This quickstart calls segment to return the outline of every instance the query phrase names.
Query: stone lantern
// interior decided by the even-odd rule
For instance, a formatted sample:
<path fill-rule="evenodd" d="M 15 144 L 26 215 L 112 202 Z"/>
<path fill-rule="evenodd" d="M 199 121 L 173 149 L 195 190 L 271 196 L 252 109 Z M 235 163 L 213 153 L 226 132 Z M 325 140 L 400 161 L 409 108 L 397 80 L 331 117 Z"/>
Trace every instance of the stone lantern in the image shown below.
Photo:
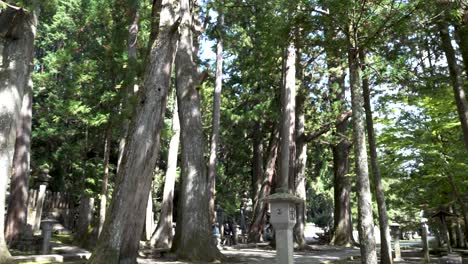
<path fill-rule="evenodd" d="M 276 235 L 277 263 L 280 264 L 292 264 L 294 261 L 293 254 L 294 252 L 293 247 L 294 243 L 293 238 L 293 228 L 296 223 L 297 216 L 296 215 L 296 205 L 303 201 L 299 198 L 287 193 L 276 193 L 265 199 L 270 203 L 271 215 L 270 221 L 275 229 Z"/>

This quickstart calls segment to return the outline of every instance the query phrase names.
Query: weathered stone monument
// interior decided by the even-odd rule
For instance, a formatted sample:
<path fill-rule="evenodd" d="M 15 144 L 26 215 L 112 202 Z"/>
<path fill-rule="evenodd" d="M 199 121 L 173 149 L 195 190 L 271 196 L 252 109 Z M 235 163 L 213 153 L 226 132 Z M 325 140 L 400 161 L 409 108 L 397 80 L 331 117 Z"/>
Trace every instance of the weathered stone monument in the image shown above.
<path fill-rule="evenodd" d="M 395 254 L 394 261 L 398 262 L 399 261 L 403 261 L 402 257 L 401 257 L 400 238 L 400 224 L 396 223 L 391 223 L 393 224 L 390 224 L 392 240 L 394 241 L 394 250 Z"/>
<path fill-rule="evenodd" d="M 49 169 L 46 168 L 42 170 L 37 179 L 39 184 L 39 190 L 37 198 L 35 214 L 35 218 L 33 227 L 33 231 L 38 231 L 40 226 L 42 214 L 46 192 L 47 185 L 51 177 L 49 174 Z"/>

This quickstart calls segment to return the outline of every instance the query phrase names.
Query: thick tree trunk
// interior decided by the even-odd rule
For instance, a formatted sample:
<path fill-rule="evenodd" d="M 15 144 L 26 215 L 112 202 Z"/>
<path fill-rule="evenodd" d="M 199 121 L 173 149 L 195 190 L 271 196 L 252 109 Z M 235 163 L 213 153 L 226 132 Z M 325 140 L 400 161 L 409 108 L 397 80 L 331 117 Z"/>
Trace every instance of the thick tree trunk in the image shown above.
<path fill-rule="evenodd" d="M 463 59 L 466 76 L 468 76 L 468 8 L 466 8 L 463 12 L 463 16 L 462 20 L 460 24 L 455 26 L 455 34 L 457 35 L 459 48 Z M 466 90 L 466 85 L 465 88 Z"/>
<path fill-rule="evenodd" d="M 154 169 L 157 161 L 160 144 L 160 135 L 163 127 L 167 96 L 170 85 L 172 66 L 177 45 L 177 30 L 178 24 L 175 20 L 176 15 L 175 10 L 176 0 L 164 0 L 159 27 L 160 34 L 152 44 L 149 60 L 144 77 L 144 90 L 139 101 L 135 117 L 132 123 L 120 169 L 117 172 L 115 189 L 101 235 L 89 262 L 93 264 L 100 263 L 135 263 L 139 244 L 139 239 L 144 225 L 144 214 L 146 207 Z"/>
<path fill-rule="evenodd" d="M 296 78 L 299 84 L 296 98 L 295 135 L 294 141 L 295 139 L 296 148 L 294 177 L 295 179 L 295 195 L 301 199 L 302 203 L 296 205 L 296 211 L 297 221 L 293 229 L 295 242 L 298 244 L 299 248 L 303 249 L 307 247 L 307 242 L 305 238 L 306 212 L 306 174 L 307 152 L 307 143 L 304 139 L 305 135 L 305 102 L 307 94 L 304 77 L 304 68 L 301 61 L 302 55 L 302 43 L 300 38 L 301 30 L 299 28 L 295 30 L 295 35 L 296 49 L 297 53 L 295 62 L 296 66 Z"/>
<path fill-rule="evenodd" d="M 458 202 L 461 209 L 464 221 L 464 226 L 465 226 L 464 230 L 465 238 L 464 236 L 465 242 L 465 244 L 468 245 L 468 207 L 465 203 L 463 199 L 463 197 L 458 188 L 458 186 L 455 180 L 450 172 L 448 172 L 447 175 L 449 182 L 455 196 L 457 202 Z"/>
<path fill-rule="evenodd" d="M 351 205 L 350 201 L 351 193 L 351 178 L 346 176 L 349 171 L 349 159 L 350 143 L 346 137 L 349 125 L 349 122 L 346 118 L 344 121 L 335 123 L 335 134 L 337 138 L 337 143 L 332 146 L 334 179 L 333 177 L 334 193 L 334 222 L 333 235 L 331 240 L 331 244 L 341 246 L 351 246 L 355 243 L 352 234 L 353 229 L 351 215 Z M 326 48 L 327 60 L 327 66 L 329 74 L 328 87 L 331 97 L 331 105 L 333 110 L 341 113 L 347 110 L 345 94 L 346 89 L 345 84 L 346 69 L 342 62 L 343 58 L 344 50 L 341 40 L 333 21 L 329 20 L 325 29 L 325 38 L 327 42 Z"/>
<path fill-rule="evenodd" d="M 209 202 L 209 206 L 210 218 L 213 224 L 216 220 L 215 211 L 215 202 L 216 180 L 216 172 L 217 154 L 217 150 L 219 142 L 220 116 L 221 97 L 223 66 L 223 37 L 221 31 L 224 24 L 224 17 L 221 12 L 218 16 L 218 25 L 221 29 L 219 32 L 217 47 L 216 76 L 215 85 L 215 89 L 213 95 L 213 106 L 212 129 L 210 152 L 208 171 L 208 180 Z"/>
<path fill-rule="evenodd" d="M 303 202 L 297 205 L 296 208 L 297 221 L 294 230 L 294 238 L 296 243 L 298 244 L 299 248 L 305 248 L 307 245 L 304 232 L 305 231 L 306 215 L 306 173 L 307 151 L 307 143 L 303 140 L 297 140 L 304 134 L 305 128 L 305 117 L 302 104 L 298 104 L 298 114 L 296 122 L 296 147 L 295 176 L 296 180 L 295 193 L 296 196 L 302 199 Z"/>
<path fill-rule="evenodd" d="M 99 216 L 98 237 L 102 230 L 105 221 L 105 217 L 107 205 L 108 182 L 109 176 L 109 165 L 110 165 L 109 161 L 111 145 L 112 137 L 112 127 L 109 123 L 106 133 L 105 141 L 104 146 L 104 172 L 101 185 L 100 202 Z"/>
<path fill-rule="evenodd" d="M 30 172 L 30 157 L 31 135 L 32 111 L 32 102 L 33 98 L 32 91 L 32 81 L 30 78 L 25 88 L 22 102 L 22 106 L 16 134 L 15 152 L 13 160 L 13 171 L 10 186 L 10 196 L 7 215 L 5 234 L 6 240 L 9 245 L 13 245 L 20 237 L 21 233 L 27 222 L 27 211 L 28 189 L 28 184 Z"/>
<path fill-rule="evenodd" d="M 376 147 L 376 143 L 374 129 L 370 97 L 370 90 L 368 77 L 364 76 L 362 80 L 362 84 L 364 99 L 364 104 L 366 120 L 368 141 L 369 147 L 371 165 L 374 182 L 375 194 L 377 202 L 379 223 L 381 238 L 381 264 L 392 264 L 393 262 L 390 232 L 384 191 L 382 184 L 382 179 L 378 162 L 378 157 Z M 360 49 L 360 59 L 363 71 L 365 70 L 366 56 L 364 51 Z"/>
<path fill-rule="evenodd" d="M 359 240 L 361 252 L 361 262 L 364 264 L 372 264 L 377 263 L 376 244 L 374 234 L 373 216 L 372 207 L 372 199 L 370 189 L 365 134 L 365 119 L 363 93 L 361 83 L 359 57 L 358 47 L 356 43 L 358 33 L 350 29 L 348 57 L 350 77 L 350 84 L 352 100 L 352 113 L 353 135 L 355 162 L 355 170 L 357 181 L 358 207 L 359 231 Z"/>
<path fill-rule="evenodd" d="M 464 139 L 465 146 L 468 150 L 468 104 L 465 92 L 463 88 L 463 81 L 462 79 L 459 65 L 457 65 L 457 61 L 455 51 L 452 45 L 451 40 L 449 33 L 448 23 L 444 21 L 439 21 L 437 25 L 438 25 L 439 32 L 441 40 L 441 47 L 444 52 L 446 57 L 451 81 L 453 90 L 458 113 L 461 124 Z"/>
<path fill-rule="evenodd" d="M 291 41 L 286 50 L 285 57 L 285 61 L 283 69 L 283 75 L 282 100 L 282 111 L 281 142 L 280 163 L 279 165 L 281 177 L 278 178 L 278 184 L 276 192 L 281 192 L 294 194 L 294 173 L 295 151 L 295 102 L 296 89 L 295 85 L 296 77 L 296 51 L 294 43 Z"/>
<path fill-rule="evenodd" d="M 262 234 L 266 219 L 265 218 L 267 210 L 267 204 L 264 199 L 270 194 L 272 188 L 273 178 L 276 173 L 276 166 L 278 157 L 279 137 L 279 131 L 275 128 L 271 136 L 269 151 L 267 159 L 267 164 L 264 172 L 262 185 L 260 190 L 257 194 L 254 200 L 253 215 L 252 222 L 249 229 L 248 240 L 250 242 L 259 242 Z"/>
<path fill-rule="evenodd" d="M 214 261 L 222 258 L 222 254 L 216 246 L 212 232 L 209 208 L 209 200 L 207 179 L 204 156 L 203 132 L 200 108 L 200 97 L 196 85 L 197 70 L 193 58 L 193 52 L 192 17 L 190 5 L 190 0 L 180 0 L 180 16 L 181 20 L 179 48 L 176 57 L 176 84 L 181 130 L 182 153 L 181 176 L 181 186 L 175 238 L 172 248 L 178 258 L 193 261 Z"/>
<path fill-rule="evenodd" d="M 130 8 L 130 14 L 133 18 L 131 25 L 129 26 L 128 33 L 127 45 L 129 70 L 126 77 L 128 83 L 125 87 L 125 92 L 123 101 L 122 106 L 123 109 L 122 134 L 119 141 L 119 153 L 117 163 L 117 171 L 119 170 L 122 160 L 126 143 L 126 139 L 128 135 L 130 123 L 131 115 L 130 113 L 133 113 L 129 100 L 138 90 L 139 88 L 135 81 L 136 77 L 137 57 L 137 43 L 139 28 L 139 15 L 138 10 L 134 8 Z M 159 29 L 158 24 L 152 24 L 152 31 L 158 31 Z M 150 39 L 150 46 L 155 39 L 157 35 L 155 35 L 153 39 Z M 156 12 L 160 12 L 160 6 L 158 10 L 156 6 Z M 158 13 L 157 17 L 159 18 L 159 13 Z M 161 0 L 158 1 L 160 4 Z M 151 50 L 151 47 L 148 48 Z"/>
<path fill-rule="evenodd" d="M 262 126 L 260 122 L 256 122 L 254 126 L 253 133 L 253 150 L 252 173 L 252 197 L 255 204 L 255 199 L 262 188 L 262 184 L 264 172 L 263 153 L 263 135 Z"/>
<path fill-rule="evenodd" d="M 177 102 L 175 102 L 172 120 L 172 131 L 173 133 L 170 141 L 168 157 L 168 165 L 165 178 L 163 194 L 163 199 L 161 207 L 161 211 L 156 230 L 151 239 L 151 245 L 157 248 L 167 248 L 171 247 L 173 238 L 172 226 L 173 222 L 173 204 L 174 190 L 177 171 L 177 161 L 180 137 L 180 129 L 179 116 Z"/>
<path fill-rule="evenodd" d="M 342 246 L 351 246 L 355 243 L 352 234 L 351 207 L 350 199 L 351 193 L 351 178 L 346 176 L 349 171 L 349 158 L 350 142 L 346 139 L 349 123 L 348 119 L 335 124 L 336 134 L 339 139 L 337 144 L 332 146 L 334 179 L 333 177 L 334 193 L 334 230 L 331 244 Z M 346 109 L 345 88 L 346 90 L 344 81 L 345 77 L 344 70 L 338 71 L 335 69 L 339 69 L 339 60 L 335 51 L 329 51 L 326 55 L 330 57 L 327 61 L 328 68 L 331 70 L 328 84 L 330 92 L 335 95 L 331 104 L 338 103 L 340 112 Z"/>
<path fill-rule="evenodd" d="M 20 116 L 24 91 L 30 79 L 31 67 L 33 56 L 33 44 L 36 32 L 37 18 L 35 13 L 31 13 L 21 8 L 15 8 L 8 6 L 0 12 L 0 62 L 0 98 L 0 138 L 0 263 L 6 263 L 10 257 L 6 244 L 4 233 L 5 228 L 5 203 L 7 183 L 12 171 L 12 164 L 15 147 L 16 131 Z"/>

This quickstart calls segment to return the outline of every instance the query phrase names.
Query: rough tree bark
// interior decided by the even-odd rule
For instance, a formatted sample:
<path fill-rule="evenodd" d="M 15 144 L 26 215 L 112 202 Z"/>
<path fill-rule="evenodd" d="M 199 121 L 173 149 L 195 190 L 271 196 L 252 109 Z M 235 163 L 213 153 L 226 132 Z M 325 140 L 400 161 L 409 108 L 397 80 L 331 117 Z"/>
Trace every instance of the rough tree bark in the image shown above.
<path fill-rule="evenodd" d="M 359 231 L 359 239 L 361 254 L 361 262 L 364 264 L 372 264 L 377 263 L 376 244 L 374 234 L 373 216 L 372 207 L 372 199 L 370 189 L 365 134 L 365 118 L 363 93 L 361 83 L 360 63 L 359 60 L 358 35 L 354 25 L 350 24 L 350 28 L 348 38 L 348 58 L 350 77 L 350 83 L 352 102 L 352 113 L 353 135 L 355 162 L 355 170 L 357 181 L 358 207 Z"/>
<path fill-rule="evenodd" d="M 198 74 L 193 55 L 193 37 L 192 28 L 193 24 L 191 11 L 190 0 L 180 0 L 180 16 L 181 20 L 179 45 L 176 57 L 176 86 L 181 128 L 182 157 L 181 170 L 181 186 L 175 238 L 171 250 L 176 254 L 177 258 L 192 261 L 213 261 L 222 259 L 222 255 L 216 246 L 212 232 L 209 208 L 209 200 L 207 178 L 205 166 L 202 122 L 200 108 L 200 97 L 196 86 Z"/>
<path fill-rule="evenodd" d="M 465 146 L 468 150 L 468 104 L 465 92 L 463 88 L 463 82 L 459 65 L 457 63 L 456 54 L 451 42 L 451 38 L 449 34 L 449 30 L 448 23 L 444 20 L 440 20 L 437 24 L 441 40 L 441 47 L 444 52 L 446 57 L 451 81 L 453 90 L 458 113 L 461 124 L 464 139 Z"/>
<path fill-rule="evenodd" d="M 172 135 L 169 146 L 168 160 L 163 193 L 163 198 L 160 215 L 156 229 L 151 239 L 151 244 L 156 248 L 167 248 L 171 247 L 173 238 L 172 226 L 173 222 L 173 202 L 175 182 L 176 179 L 177 161 L 180 137 L 180 127 L 177 103 L 175 101 L 172 120 Z"/>
<path fill-rule="evenodd" d="M 119 153 L 117 163 L 117 171 L 119 170 L 122 160 L 126 143 L 126 138 L 128 134 L 129 130 L 131 116 L 130 113 L 132 113 L 131 109 L 130 98 L 137 92 L 139 88 L 135 81 L 135 77 L 137 58 L 137 40 L 139 29 L 139 14 L 137 8 L 130 8 L 129 12 L 131 17 L 133 17 L 131 25 L 129 26 L 128 33 L 127 45 L 129 70 L 126 77 L 128 83 L 125 87 L 125 92 L 123 101 L 122 106 L 123 109 L 122 134 L 119 141 Z M 152 31 L 158 31 L 158 23 L 151 26 L 157 28 L 157 29 L 152 28 Z M 150 39 L 150 46 L 153 42 L 157 35 L 152 39 Z M 160 8 L 155 11 L 156 12 L 160 11 Z M 157 16 L 159 19 L 159 12 Z M 160 4 L 161 0 L 159 0 Z"/>
<path fill-rule="evenodd" d="M 7 263 L 10 259 L 10 255 L 7 248 L 4 234 L 5 214 L 5 203 L 7 183 L 12 171 L 12 164 L 15 147 L 16 131 L 20 115 L 24 91 L 30 79 L 30 75 L 32 67 L 33 51 L 33 44 L 35 36 L 37 23 L 37 13 L 10 6 L 4 8 L 0 8 L 0 100 L 0 263 Z"/>
<path fill-rule="evenodd" d="M 252 145 L 253 150 L 252 173 L 252 198 L 255 204 L 255 200 L 262 187 L 263 176 L 264 172 L 263 151 L 263 131 L 261 122 L 255 122 L 253 130 L 253 147 Z"/>
<path fill-rule="evenodd" d="M 295 31 L 296 50 L 297 54 L 295 63 L 296 65 L 296 78 L 299 84 L 296 99 L 295 134 L 295 138 L 294 138 L 296 146 L 294 175 L 295 181 L 295 195 L 300 198 L 303 202 L 296 205 L 296 211 L 297 221 L 293 229 L 295 242 L 297 243 L 299 248 L 303 249 L 307 247 L 305 236 L 306 212 L 306 174 L 307 152 L 307 143 L 304 139 L 305 133 L 305 111 L 306 89 L 304 77 L 304 68 L 301 61 L 302 55 L 302 43 L 300 40 L 301 29 L 297 28 Z"/>
<path fill-rule="evenodd" d="M 99 263 L 135 263 L 139 244 L 139 239 L 144 225 L 144 217 L 138 217 L 144 214 L 150 189 L 153 173 L 158 156 L 160 144 L 160 136 L 164 121 L 164 116 L 172 69 L 178 38 L 177 30 L 179 21 L 175 21 L 176 15 L 175 11 L 177 0 L 164 0 L 159 25 L 159 35 L 152 44 L 149 59 L 144 76 L 143 91 L 139 100 L 135 117 L 132 121 L 121 165 L 116 177 L 116 185 L 103 229 L 95 249 L 88 263 L 94 264 Z"/>
<path fill-rule="evenodd" d="M 349 122 L 346 118 L 344 121 L 335 123 L 335 135 L 339 141 L 331 146 L 333 155 L 333 168 L 334 176 L 333 180 L 334 190 L 334 222 L 333 235 L 331 240 L 331 244 L 341 246 L 351 246 L 355 243 L 352 234 L 353 229 L 352 225 L 350 195 L 351 197 L 351 178 L 346 176 L 349 171 L 349 159 L 350 143 L 346 137 L 349 125 Z M 343 61 L 344 48 L 345 44 L 339 37 L 338 31 L 333 21 L 328 20 L 325 29 L 325 37 L 327 44 L 325 48 L 327 56 L 327 66 L 329 74 L 328 84 L 328 88 L 332 98 L 330 102 L 332 106 L 337 105 L 335 111 L 342 112 L 346 110 L 345 83 L 346 70 Z"/>
<path fill-rule="evenodd" d="M 100 202 L 99 216 L 98 237 L 102 230 L 105 221 L 105 217 L 107 205 L 108 182 L 109 176 L 109 165 L 110 165 L 109 161 L 111 145 L 112 137 L 112 127 L 110 123 L 106 129 L 106 133 L 104 147 L 104 172 L 101 185 Z"/>
<path fill-rule="evenodd" d="M 304 133 L 305 129 L 305 118 L 303 106 L 303 102 L 298 102 L 297 105 L 296 130 L 296 145 L 295 176 L 296 180 L 295 193 L 296 196 L 302 199 L 303 202 L 297 205 L 296 208 L 297 221 L 294 230 L 294 238 L 296 243 L 298 244 L 299 248 L 305 248 L 307 245 L 304 232 L 305 231 L 306 213 L 305 209 L 306 207 L 306 173 L 307 151 L 307 143 L 303 140 L 299 140 Z"/>
<path fill-rule="evenodd" d="M 7 214 L 5 234 L 6 241 L 9 245 L 13 245 L 20 237 L 23 230 L 27 223 L 27 211 L 28 189 L 28 184 L 30 172 L 30 155 L 31 135 L 32 113 L 32 102 L 33 98 L 32 93 L 32 80 L 30 78 L 24 92 L 20 117 L 16 131 L 16 137 L 15 150 L 13 160 L 13 172 L 11 177 L 10 190 L 10 196 Z"/>
<path fill-rule="evenodd" d="M 392 264 L 393 262 L 390 232 L 384 191 L 382 184 L 382 178 L 380 173 L 374 129 L 370 97 L 369 78 L 365 75 L 362 79 L 362 85 L 363 91 L 367 133 L 371 165 L 374 183 L 375 193 L 377 202 L 379 225 L 381 237 L 381 264 Z M 366 56 L 364 50 L 361 49 L 359 53 L 362 71 L 365 71 L 366 67 Z"/>
<path fill-rule="evenodd" d="M 282 103 L 282 116 L 281 139 L 281 148 L 280 157 L 281 161 L 279 165 L 280 171 L 281 171 L 278 183 L 277 192 L 281 192 L 294 194 L 294 173 L 295 151 L 295 103 L 296 89 L 295 85 L 296 77 L 296 51 L 294 42 L 291 41 L 285 51 L 285 60 L 283 70 L 283 84 L 281 97 Z"/>
<path fill-rule="evenodd" d="M 463 14 L 460 24 L 456 25 L 455 26 L 455 33 L 457 37 L 460 50 L 463 59 L 465 71 L 465 72 L 468 77 L 468 7 L 465 6 L 465 10 L 462 10 Z"/>
<path fill-rule="evenodd" d="M 259 242 L 262 234 L 265 223 L 265 218 L 267 210 L 267 204 L 264 199 L 270 194 L 272 188 L 273 178 L 276 173 L 276 166 L 278 157 L 279 137 L 279 132 L 276 127 L 271 135 L 271 139 L 269 145 L 269 149 L 266 166 L 263 177 L 263 181 L 260 190 L 256 195 L 254 202 L 252 222 L 249 229 L 248 240 L 250 242 Z"/>
<path fill-rule="evenodd" d="M 220 117 L 221 95 L 222 86 L 223 62 L 223 37 L 222 32 L 224 24 L 224 17 L 222 13 L 218 13 L 218 38 L 217 49 L 216 72 L 215 89 L 213 95 L 213 106 L 212 129 L 210 152 L 208 171 L 208 180 L 209 202 L 209 206 L 210 218 L 213 224 L 216 220 L 215 211 L 215 202 L 216 180 L 217 147 L 219 143 Z"/>

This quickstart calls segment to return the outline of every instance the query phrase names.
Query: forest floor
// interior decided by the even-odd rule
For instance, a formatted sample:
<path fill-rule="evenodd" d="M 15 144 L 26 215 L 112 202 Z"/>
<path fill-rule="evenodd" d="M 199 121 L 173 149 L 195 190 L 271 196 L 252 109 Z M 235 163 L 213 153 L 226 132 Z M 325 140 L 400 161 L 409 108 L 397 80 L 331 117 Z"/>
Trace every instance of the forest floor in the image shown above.
<path fill-rule="evenodd" d="M 325 245 L 314 245 L 312 250 L 304 251 L 306 252 L 295 251 L 295 264 L 318 264 L 322 263 L 357 264 L 361 264 L 360 255 L 360 250 L 357 248 L 352 248 L 336 247 Z M 220 251 L 226 256 L 226 260 L 222 263 L 238 263 L 247 264 L 270 263 L 275 263 L 276 251 L 270 249 L 252 248 L 244 248 L 240 249 L 230 248 L 225 248 Z M 418 264 L 423 262 L 423 256 L 420 248 L 402 250 L 402 261 L 394 262 L 397 264 Z M 139 264 L 190 264 L 190 262 L 174 261 L 170 256 L 165 258 L 140 258 L 138 261 Z M 468 250 L 459 250 L 458 254 L 462 255 L 463 264 L 468 264 Z M 431 255 L 431 263 L 439 263 L 440 257 L 437 253 L 437 255 Z"/>
<path fill-rule="evenodd" d="M 295 264 L 313 264 L 339 262 L 344 260 L 353 258 L 360 255 L 358 248 L 346 248 L 327 246 L 316 246 L 311 250 L 300 252 L 302 251 L 295 251 Z M 227 259 L 222 263 L 241 263 L 245 264 L 268 263 L 275 263 L 276 251 L 271 249 L 257 248 L 235 248 L 227 247 L 220 250 Z M 187 264 L 190 262 L 172 261 L 170 256 L 165 258 L 153 258 L 139 259 L 138 264 Z"/>

